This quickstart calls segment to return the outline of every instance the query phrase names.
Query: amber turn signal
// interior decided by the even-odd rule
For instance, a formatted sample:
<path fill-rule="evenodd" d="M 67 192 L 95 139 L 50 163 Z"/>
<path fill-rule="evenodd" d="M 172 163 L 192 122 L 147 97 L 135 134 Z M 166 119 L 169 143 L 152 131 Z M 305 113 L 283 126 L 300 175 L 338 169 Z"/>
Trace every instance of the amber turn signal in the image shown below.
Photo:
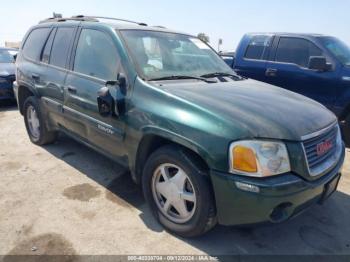
<path fill-rule="evenodd" d="M 237 170 L 250 173 L 256 173 L 257 171 L 257 163 L 254 151 L 251 149 L 243 146 L 237 145 L 239 146 L 235 146 L 232 150 L 232 157 L 233 155 L 232 162 L 232 167 L 236 170 Z"/>

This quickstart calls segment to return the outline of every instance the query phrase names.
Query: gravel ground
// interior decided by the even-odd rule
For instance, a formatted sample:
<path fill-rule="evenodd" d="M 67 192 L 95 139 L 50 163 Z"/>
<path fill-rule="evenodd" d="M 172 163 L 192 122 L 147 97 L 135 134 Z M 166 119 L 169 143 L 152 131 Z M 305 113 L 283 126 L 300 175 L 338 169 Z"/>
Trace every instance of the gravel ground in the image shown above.
<path fill-rule="evenodd" d="M 22 117 L 15 107 L 1 107 L 0 115 L 0 255 L 33 254 L 83 254 L 88 255 L 111 254 L 176 254 L 180 255 L 191 254 L 208 254 L 213 255 L 236 254 L 350 254 L 350 182 L 349 175 L 350 169 L 349 152 L 344 169 L 344 174 L 337 192 L 322 206 L 315 206 L 291 221 L 277 225 L 258 226 L 250 228 L 242 228 L 218 226 L 206 235 L 195 239 L 183 239 L 167 233 L 151 216 L 138 187 L 134 185 L 128 175 L 117 165 L 104 157 L 66 137 L 61 136 L 55 144 L 43 147 L 32 145 L 27 136 Z"/>

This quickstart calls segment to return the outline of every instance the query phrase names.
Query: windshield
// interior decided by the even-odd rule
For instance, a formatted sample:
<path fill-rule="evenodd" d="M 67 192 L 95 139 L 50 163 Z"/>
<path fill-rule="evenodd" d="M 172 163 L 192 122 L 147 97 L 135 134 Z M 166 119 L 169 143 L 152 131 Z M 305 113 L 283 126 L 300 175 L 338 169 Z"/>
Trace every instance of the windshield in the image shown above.
<path fill-rule="evenodd" d="M 121 30 L 121 33 L 127 45 L 132 58 L 138 68 L 139 73 L 144 79 L 148 80 L 174 76 L 186 76 L 199 77 L 203 75 L 220 72 L 232 74 L 234 73 L 219 56 L 206 44 L 197 38 L 186 35 L 171 33 L 141 30 Z"/>
<path fill-rule="evenodd" d="M 350 66 L 350 49 L 345 43 L 334 37 L 320 37 L 321 41 L 326 48 L 343 64 L 346 66 Z"/>
<path fill-rule="evenodd" d="M 12 55 L 6 50 L 0 50 L 0 63 L 13 63 L 14 61 L 14 59 Z"/>

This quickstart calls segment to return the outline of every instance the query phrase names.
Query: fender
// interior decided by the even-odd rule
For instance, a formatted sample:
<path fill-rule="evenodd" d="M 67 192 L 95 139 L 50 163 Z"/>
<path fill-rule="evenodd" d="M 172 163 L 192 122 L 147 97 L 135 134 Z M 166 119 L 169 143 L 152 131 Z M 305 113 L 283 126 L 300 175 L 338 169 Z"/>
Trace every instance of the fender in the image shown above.
<path fill-rule="evenodd" d="M 155 135 L 163 138 L 173 142 L 191 150 L 192 151 L 196 153 L 204 159 L 209 166 L 210 166 L 212 160 L 207 150 L 200 145 L 193 141 L 188 139 L 189 138 L 180 135 L 169 130 L 161 128 L 154 126 L 146 126 L 141 129 L 143 136 L 150 135 Z"/>
<path fill-rule="evenodd" d="M 146 159 L 141 157 L 143 154 L 139 155 L 141 148 L 143 143 L 141 142 L 145 137 L 149 136 L 155 136 L 169 141 L 182 146 L 190 150 L 195 153 L 209 166 L 214 162 L 208 151 L 200 145 L 195 142 L 169 130 L 161 128 L 154 126 L 145 126 L 140 129 L 142 135 L 137 143 L 138 145 L 134 152 L 130 152 L 129 163 L 131 174 L 135 182 L 138 183 L 140 182 L 141 169 L 143 164 Z"/>
<path fill-rule="evenodd" d="M 23 114 L 23 112 L 22 108 L 26 95 L 27 97 L 28 91 L 34 95 L 35 97 L 40 98 L 40 95 L 37 90 L 30 85 L 22 81 L 21 82 L 17 81 L 13 83 L 13 85 L 15 96 L 17 100 L 19 109 L 21 114 Z M 23 92 L 24 88 L 26 90 Z"/>

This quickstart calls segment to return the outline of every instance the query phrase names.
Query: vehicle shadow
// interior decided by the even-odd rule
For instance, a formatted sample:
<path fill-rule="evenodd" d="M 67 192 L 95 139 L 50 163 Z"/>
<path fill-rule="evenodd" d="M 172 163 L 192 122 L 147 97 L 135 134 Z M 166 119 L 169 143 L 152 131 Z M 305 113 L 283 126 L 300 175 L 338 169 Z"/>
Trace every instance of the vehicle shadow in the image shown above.
<path fill-rule="evenodd" d="M 246 254 L 273 255 L 279 254 L 283 255 L 294 254 L 310 255 L 327 254 L 350 254 L 350 229 L 349 225 L 350 217 L 350 195 L 337 191 L 323 206 L 317 205 L 291 220 L 281 224 L 262 225 L 243 228 L 218 226 L 203 236 L 191 239 L 177 238 L 212 256 L 235 254 L 242 255 Z M 65 136 L 61 136 L 55 144 L 44 147 L 47 151 L 68 164 L 106 188 L 107 199 L 121 205 L 130 205 L 141 211 L 140 217 L 149 229 L 159 232 L 164 230 L 153 218 L 145 202 L 140 188 L 134 184 L 128 172 L 112 161 Z M 340 189 L 347 187 L 347 193 L 350 187 L 349 171 L 348 169 L 342 179 Z"/>

